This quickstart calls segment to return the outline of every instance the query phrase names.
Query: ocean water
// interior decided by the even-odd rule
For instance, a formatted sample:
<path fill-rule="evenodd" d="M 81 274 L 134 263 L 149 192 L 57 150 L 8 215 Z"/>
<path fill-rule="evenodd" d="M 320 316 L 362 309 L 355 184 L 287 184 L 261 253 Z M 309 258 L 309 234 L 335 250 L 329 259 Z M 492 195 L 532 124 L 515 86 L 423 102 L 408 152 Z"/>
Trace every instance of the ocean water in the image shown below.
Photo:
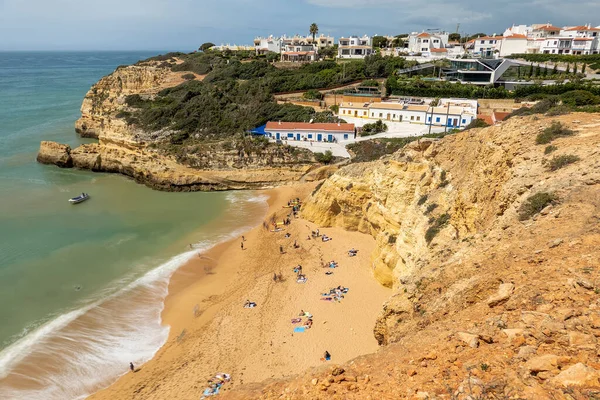
<path fill-rule="evenodd" d="M 221 241 L 238 236 L 257 222 L 266 205 L 263 197 L 251 192 L 221 193 L 167 193 L 154 191 L 121 176 L 57 168 L 36 163 L 35 158 L 41 140 L 51 140 L 74 145 L 93 140 L 77 138 L 74 129 L 82 99 L 92 84 L 121 64 L 129 64 L 156 54 L 139 52 L 64 53 L 57 52 L 0 52 L 0 322 L 0 399 L 62 399 L 81 398 L 105 386 L 125 371 L 130 361 L 139 364 L 149 359 L 166 340 L 169 328 L 161 325 L 160 314 L 171 274 L 189 258 Z M 79 205 L 71 205 L 66 200 L 82 192 L 90 193 L 92 199 Z"/>

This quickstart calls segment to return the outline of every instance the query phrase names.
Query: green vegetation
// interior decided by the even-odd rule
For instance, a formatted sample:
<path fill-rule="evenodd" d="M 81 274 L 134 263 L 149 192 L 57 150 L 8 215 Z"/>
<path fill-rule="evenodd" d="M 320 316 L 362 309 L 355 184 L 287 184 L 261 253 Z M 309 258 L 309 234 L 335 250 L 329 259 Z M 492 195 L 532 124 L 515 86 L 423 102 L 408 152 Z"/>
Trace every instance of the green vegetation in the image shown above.
<path fill-rule="evenodd" d="M 588 91 L 584 90 L 572 90 L 561 95 L 561 99 L 564 104 L 571 107 L 575 107 L 600 104 L 600 96 L 594 94 Z"/>
<path fill-rule="evenodd" d="M 588 66 L 593 69 L 600 69 L 600 55 L 570 55 L 548 54 L 513 54 L 507 58 L 522 59 L 533 62 L 549 62 L 572 63 L 579 63 Z M 582 72 L 584 72 L 584 67 L 582 67 Z"/>
<path fill-rule="evenodd" d="M 491 126 L 488 123 L 481 119 L 478 118 L 473 120 L 465 127 L 465 131 L 466 130 L 477 128 L 483 128 Z"/>
<path fill-rule="evenodd" d="M 561 156 L 556 156 L 549 161 L 548 163 L 548 167 L 550 171 L 555 171 L 575 162 L 579 161 L 581 159 L 577 156 L 575 155 L 559 155 Z"/>
<path fill-rule="evenodd" d="M 433 222 L 427 230 L 425 234 L 426 243 L 430 243 L 440 231 L 440 230 L 448 224 L 451 216 L 447 213 L 445 213 L 433 221 Z"/>
<path fill-rule="evenodd" d="M 313 89 L 307 91 L 303 94 L 303 98 L 310 100 L 319 100 L 323 98 L 323 94 L 317 90 Z"/>
<path fill-rule="evenodd" d="M 193 80 L 197 77 L 193 74 L 191 73 L 186 74 L 182 75 L 182 78 L 185 80 Z"/>
<path fill-rule="evenodd" d="M 338 114 L 339 112 L 339 105 L 336 104 L 329 107 L 329 108 L 333 113 Z"/>
<path fill-rule="evenodd" d="M 429 214 L 437 208 L 439 206 L 435 203 L 433 203 L 428 205 L 425 211 L 425 214 Z"/>
<path fill-rule="evenodd" d="M 388 130 L 388 126 L 383 121 L 379 120 L 378 119 L 375 123 L 371 123 L 365 124 L 362 128 L 361 136 L 368 136 L 380 133 L 385 132 Z"/>
<path fill-rule="evenodd" d="M 536 144 L 547 144 L 551 143 L 555 139 L 561 137 L 570 136 L 574 134 L 573 131 L 565 127 L 559 121 L 554 121 L 551 126 L 547 128 L 541 133 L 537 135 L 536 140 Z"/>
<path fill-rule="evenodd" d="M 429 195 L 425 194 L 421 196 L 418 201 L 417 204 L 419 206 L 423 205 L 427 200 Z"/>
<path fill-rule="evenodd" d="M 386 155 L 394 153 L 402 148 L 407 144 L 417 139 L 410 137 L 408 138 L 396 138 L 388 139 L 384 138 L 380 139 L 366 140 L 350 144 L 346 146 L 354 155 L 352 162 L 365 162 L 377 160 Z"/>
<path fill-rule="evenodd" d="M 381 36 L 373 36 L 372 40 L 373 44 L 373 46 L 375 49 L 379 48 L 383 48 L 387 47 L 387 40 L 385 37 Z"/>
<path fill-rule="evenodd" d="M 315 42 L 315 38 L 319 31 L 319 28 L 317 24 L 316 23 L 312 23 L 309 28 L 309 32 L 312 36 L 313 40 L 313 45 Z"/>
<path fill-rule="evenodd" d="M 210 42 L 205 42 L 207 43 L 203 43 L 200 47 L 199 50 L 203 52 L 206 51 L 215 46 L 216 45 Z"/>
<path fill-rule="evenodd" d="M 545 154 L 547 155 L 557 150 L 558 148 L 556 146 L 552 145 L 549 145 L 545 148 L 544 153 Z"/>
<path fill-rule="evenodd" d="M 333 160 L 334 158 L 332 152 L 329 150 L 327 150 L 323 153 L 315 153 L 314 155 L 316 160 L 321 163 L 326 164 L 330 164 Z"/>
<path fill-rule="evenodd" d="M 519 220 L 523 221 L 528 219 L 532 217 L 549 205 L 558 202 L 557 196 L 552 193 L 544 192 L 540 192 L 527 198 L 525 202 L 521 206 L 519 210 Z"/>

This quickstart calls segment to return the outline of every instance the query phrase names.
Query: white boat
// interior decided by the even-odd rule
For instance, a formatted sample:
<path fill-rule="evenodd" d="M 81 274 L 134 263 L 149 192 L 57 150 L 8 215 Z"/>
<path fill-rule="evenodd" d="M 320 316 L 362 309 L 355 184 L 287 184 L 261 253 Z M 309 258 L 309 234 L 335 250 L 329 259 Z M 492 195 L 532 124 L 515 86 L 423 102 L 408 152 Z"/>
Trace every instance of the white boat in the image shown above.
<path fill-rule="evenodd" d="M 82 193 L 82 194 L 76 197 L 72 198 L 68 200 L 71 204 L 77 204 L 85 201 L 89 199 L 90 198 L 89 194 L 85 193 Z"/>

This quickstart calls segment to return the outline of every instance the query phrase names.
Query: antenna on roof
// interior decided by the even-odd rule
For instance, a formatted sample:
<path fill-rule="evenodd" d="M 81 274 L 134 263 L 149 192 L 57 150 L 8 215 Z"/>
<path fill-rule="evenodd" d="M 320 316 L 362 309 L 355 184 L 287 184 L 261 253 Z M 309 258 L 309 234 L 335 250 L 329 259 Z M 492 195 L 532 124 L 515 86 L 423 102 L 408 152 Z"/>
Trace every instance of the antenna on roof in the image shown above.
<path fill-rule="evenodd" d="M 309 124 L 312 124 L 314 120 L 315 119 L 310 119 Z"/>

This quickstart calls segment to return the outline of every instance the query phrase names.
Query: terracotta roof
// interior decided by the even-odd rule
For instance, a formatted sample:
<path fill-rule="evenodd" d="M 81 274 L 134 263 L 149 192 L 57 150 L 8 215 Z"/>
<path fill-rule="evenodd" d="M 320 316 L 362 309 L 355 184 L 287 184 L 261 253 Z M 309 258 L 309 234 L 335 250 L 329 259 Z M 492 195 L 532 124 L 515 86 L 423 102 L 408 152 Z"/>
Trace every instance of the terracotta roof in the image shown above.
<path fill-rule="evenodd" d="M 403 107 L 407 107 L 403 104 L 399 103 L 379 102 L 381 103 L 375 103 L 371 104 L 369 108 L 377 110 L 377 109 L 390 110 L 401 110 L 406 109 Z"/>
<path fill-rule="evenodd" d="M 431 52 L 436 53 L 443 53 L 448 51 L 447 49 L 443 48 L 434 48 L 430 50 Z"/>
<path fill-rule="evenodd" d="M 600 31 L 600 29 L 598 28 L 593 28 L 585 26 L 574 26 L 576 27 L 572 27 L 565 30 L 568 31 Z"/>
<path fill-rule="evenodd" d="M 527 37 L 526 35 L 518 34 L 512 34 L 512 35 L 504 37 L 504 39 L 527 39 Z"/>
<path fill-rule="evenodd" d="M 496 121 L 503 121 L 512 113 L 506 112 L 494 112 L 494 117 Z"/>
<path fill-rule="evenodd" d="M 418 35 L 416 36 L 419 38 L 423 38 L 432 36 L 429 33 L 423 32 Z"/>
<path fill-rule="evenodd" d="M 477 116 L 478 119 L 482 120 L 489 125 L 494 125 L 494 123 L 493 119 L 491 115 L 487 115 L 479 114 Z"/>
<path fill-rule="evenodd" d="M 270 131 L 290 131 L 303 130 L 333 132 L 354 132 L 355 125 L 347 123 L 338 124 L 336 123 L 316 123 L 294 122 L 271 122 L 267 122 L 265 130 Z"/>
<path fill-rule="evenodd" d="M 315 52 L 313 51 L 306 51 L 302 52 L 284 52 L 281 54 L 288 55 L 302 55 L 315 54 Z"/>
<path fill-rule="evenodd" d="M 550 25 L 546 25 L 535 29 L 537 30 L 554 31 L 560 31 L 560 28 Z"/>

